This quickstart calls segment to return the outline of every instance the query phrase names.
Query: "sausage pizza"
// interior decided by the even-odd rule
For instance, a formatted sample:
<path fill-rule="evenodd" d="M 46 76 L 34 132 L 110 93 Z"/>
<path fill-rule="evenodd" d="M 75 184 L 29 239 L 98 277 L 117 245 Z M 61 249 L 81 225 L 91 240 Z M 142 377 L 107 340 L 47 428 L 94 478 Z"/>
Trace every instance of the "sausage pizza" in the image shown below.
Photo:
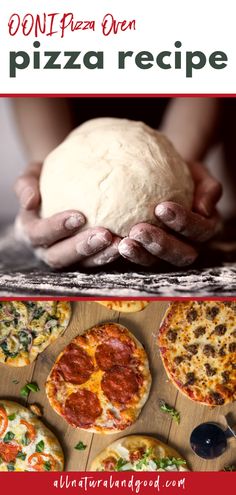
<path fill-rule="evenodd" d="M 164 366 L 170 378 L 180 391 L 195 401 L 211 406 L 222 405 L 236 400 L 236 302 L 196 301 L 188 302 L 175 302 L 169 306 L 159 331 L 158 341 Z"/>

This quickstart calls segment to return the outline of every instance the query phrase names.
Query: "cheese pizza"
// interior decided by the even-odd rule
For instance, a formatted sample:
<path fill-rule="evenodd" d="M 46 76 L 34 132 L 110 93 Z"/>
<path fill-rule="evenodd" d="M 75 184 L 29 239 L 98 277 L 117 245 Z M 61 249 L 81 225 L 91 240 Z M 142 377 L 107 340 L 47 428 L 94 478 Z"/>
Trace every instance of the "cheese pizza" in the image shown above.
<path fill-rule="evenodd" d="M 64 458 L 62 449 L 57 439 L 53 433 L 32 413 L 28 409 L 17 403 L 3 399 L 0 402 L 0 471 L 30 471 L 34 472 L 53 471 L 62 471 L 64 466 Z"/>
<path fill-rule="evenodd" d="M 142 346 L 134 336 L 123 326 L 113 323 L 107 323 L 95 326 L 73 340 L 58 357 L 47 380 L 46 391 L 49 400 L 52 406 L 70 425 L 86 430 L 99 433 L 115 433 L 128 427 L 135 421 L 148 397 L 151 383 L 151 378 L 147 356 Z"/>
<path fill-rule="evenodd" d="M 170 378 L 180 391 L 193 400 L 211 406 L 223 405 L 232 402 L 236 399 L 236 302 L 226 301 L 190 301 L 188 302 L 175 302 L 169 306 L 159 331 L 158 342 L 164 366 Z"/>
<path fill-rule="evenodd" d="M 69 302 L 59 301 L 2 301 L 0 304 L 0 362 L 12 366 L 18 367 L 30 364 L 37 356 L 41 352 L 51 343 L 65 330 L 69 322 L 71 313 Z"/>
<path fill-rule="evenodd" d="M 110 300 L 108 301 L 102 300 L 100 301 L 95 301 L 98 303 L 102 305 L 111 310 L 122 312 L 130 313 L 137 312 L 141 311 L 146 308 L 149 303 L 149 301 L 139 300 L 134 301 L 126 300 Z"/>
<path fill-rule="evenodd" d="M 188 471 L 185 459 L 182 458 L 177 451 L 167 445 L 152 437 L 140 435 L 131 435 L 119 439 L 111 444 L 102 451 L 92 462 L 89 471 L 144 471 L 148 472 L 153 471 L 167 471 L 169 472 Z"/>

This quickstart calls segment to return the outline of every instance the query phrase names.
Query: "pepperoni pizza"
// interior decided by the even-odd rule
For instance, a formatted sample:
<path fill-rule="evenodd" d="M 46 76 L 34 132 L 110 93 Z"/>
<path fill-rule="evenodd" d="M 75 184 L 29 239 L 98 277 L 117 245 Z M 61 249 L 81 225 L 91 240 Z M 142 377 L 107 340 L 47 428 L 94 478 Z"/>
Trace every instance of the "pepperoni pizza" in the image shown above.
<path fill-rule="evenodd" d="M 151 383 L 151 378 L 147 356 L 142 346 L 134 336 L 123 326 L 113 323 L 106 323 L 92 328 L 74 339 L 57 358 L 46 383 L 46 392 L 52 407 L 71 425 L 89 431 L 101 433 L 115 433 L 128 427 L 135 421 L 148 397 Z"/>
<path fill-rule="evenodd" d="M 159 331 L 158 341 L 164 366 L 170 378 L 180 391 L 193 400 L 211 406 L 222 405 L 236 400 L 236 303 L 229 301 L 191 301 L 187 302 L 175 302 L 169 306 Z"/>

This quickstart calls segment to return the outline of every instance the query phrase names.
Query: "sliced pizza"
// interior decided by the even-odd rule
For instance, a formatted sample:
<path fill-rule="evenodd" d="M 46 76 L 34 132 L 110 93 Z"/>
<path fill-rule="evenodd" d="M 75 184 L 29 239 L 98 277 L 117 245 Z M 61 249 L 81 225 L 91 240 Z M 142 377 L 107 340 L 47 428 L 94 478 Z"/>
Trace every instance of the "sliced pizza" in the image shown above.
<path fill-rule="evenodd" d="M 50 344 L 58 338 L 64 331 L 68 325 L 70 319 L 71 313 L 70 303 L 63 301 L 0 301 L 0 362 L 12 366 L 19 367 L 28 365 Z"/>
<path fill-rule="evenodd" d="M 122 312 L 130 313 L 137 312 L 141 311 L 146 308 L 149 303 L 149 301 L 141 300 L 132 301 L 128 300 L 110 300 L 108 301 L 102 300 L 100 301 L 95 301 L 98 303 L 102 305 L 111 310 Z"/>
<path fill-rule="evenodd" d="M 64 457 L 62 449 L 56 437 L 30 410 L 15 402 L 0 399 L 0 471 L 30 471 L 34 472 L 55 471 L 62 471 L 64 466 Z"/>
<path fill-rule="evenodd" d="M 70 425 L 89 431 L 100 433 L 115 433 L 128 427 L 135 421 L 148 397 L 151 383 L 151 378 L 147 356 L 141 344 L 124 326 L 113 323 L 107 323 L 95 326 L 73 340 L 58 357 L 47 380 L 46 391 L 49 400 L 52 406 Z"/>
<path fill-rule="evenodd" d="M 191 399 L 209 406 L 223 405 L 236 400 L 236 302 L 228 301 L 190 301 L 188 302 L 175 302 L 169 306 L 159 331 L 158 342 L 164 366 L 171 380 L 178 388 L 182 392 Z"/>
<path fill-rule="evenodd" d="M 187 465 L 185 459 L 175 450 L 167 445 L 152 437 L 140 435 L 132 435 L 118 439 L 103 450 L 92 462 L 89 470 L 92 471 L 164 471 L 174 472 L 181 471 L 188 471 Z"/>

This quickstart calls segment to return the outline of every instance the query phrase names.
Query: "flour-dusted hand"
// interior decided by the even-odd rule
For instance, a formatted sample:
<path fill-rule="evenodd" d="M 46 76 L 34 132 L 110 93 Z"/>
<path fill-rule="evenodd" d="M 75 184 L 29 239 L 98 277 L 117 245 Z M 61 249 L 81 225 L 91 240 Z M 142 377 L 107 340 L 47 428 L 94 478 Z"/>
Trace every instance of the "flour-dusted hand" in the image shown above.
<path fill-rule="evenodd" d="M 80 231 L 85 224 L 86 220 L 83 214 L 75 210 L 68 210 L 43 219 L 39 215 L 39 211 L 41 199 L 39 188 L 39 182 L 42 166 L 39 162 L 31 165 L 26 169 L 24 174 L 18 178 L 15 187 L 15 191 L 20 203 L 20 211 L 16 220 L 16 234 L 18 239 L 34 247 L 36 254 L 47 264 L 53 268 L 61 268 L 78 262 L 84 266 L 94 266 L 106 264 L 114 260 L 119 257 L 118 246 L 121 239 L 113 235 L 106 229 L 98 227 Z"/>
<path fill-rule="evenodd" d="M 128 238 L 123 239 L 119 245 L 119 251 L 122 256 L 137 264 L 147 266 L 155 263 L 159 258 L 177 266 L 184 266 L 189 265 L 194 262 L 198 255 L 198 243 L 204 242 L 210 239 L 219 230 L 220 224 L 220 219 L 216 209 L 216 204 L 221 195 L 221 186 L 218 181 L 213 178 L 202 164 L 198 163 L 194 163 L 189 165 L 195 186 L 192 211 L 189 211 L 179 204 L 167 201 L 156 206 L 155 211 L 155 215 L 160 221 L 163 227 L 157 227 L 153 225 L 142 223 L 135 225 L 131 230 Z"/>

